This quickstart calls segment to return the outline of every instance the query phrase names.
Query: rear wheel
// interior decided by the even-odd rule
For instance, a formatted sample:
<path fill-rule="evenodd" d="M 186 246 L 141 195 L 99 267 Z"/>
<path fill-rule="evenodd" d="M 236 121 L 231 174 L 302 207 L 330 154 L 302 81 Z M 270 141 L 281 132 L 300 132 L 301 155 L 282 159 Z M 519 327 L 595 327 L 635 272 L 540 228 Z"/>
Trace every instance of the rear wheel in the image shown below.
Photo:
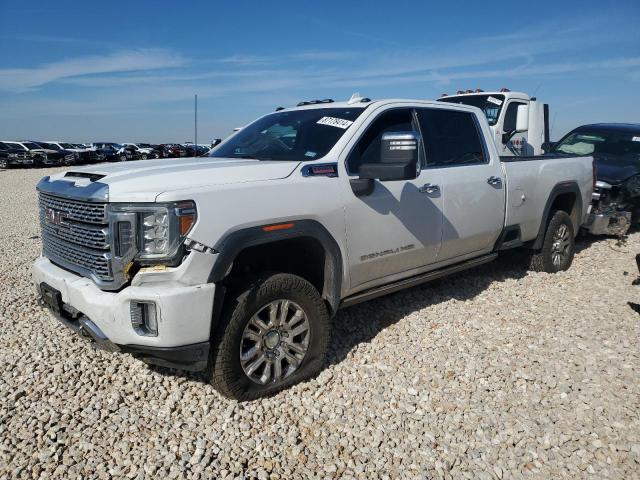
<path fill-rule="evenodd" d="M 306 280 L 291 274 L 270 274 L 255 279 L 228 304 L 213 344 L 211 381 L 215 388 L 227 397 L 239 400 L 250 400 L 272 394 L 312 376 L 322 368 L 327 350 L 329 334 L 329 318 L 327 310 L 317 290 Z"/>
<path fill-rule="evenodd" d="M 575 238 L 572 221 L 569 215 L 563 211 L 556 211 L 552 213 L 551 219 L 548 224 L 541 250 L 533 254 L 530 263 L 530 268 L 535 271 L 554 273 L 566 270 L 571 266 L 575 251 Z"/>
<path fill-rule="evenodd" d="M 148 157 L 148 155 L 146 154 L 142 154 L 141 158 L 142 160 L 146 160 Z"/>

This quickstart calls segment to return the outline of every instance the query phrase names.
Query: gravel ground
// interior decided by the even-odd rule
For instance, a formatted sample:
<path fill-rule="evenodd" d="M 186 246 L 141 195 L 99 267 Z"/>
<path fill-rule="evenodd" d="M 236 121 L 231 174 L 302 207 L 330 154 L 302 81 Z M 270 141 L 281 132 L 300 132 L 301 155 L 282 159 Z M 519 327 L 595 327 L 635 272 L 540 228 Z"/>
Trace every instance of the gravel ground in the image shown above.
<path fill-rule="evenodd" d="M 318 377 L 267 400 L 241 404 L 221 398 L 200 376 L 150 368 L 129 356 L 99 352 L 61 326 L 38 305 L 30 280 L 30 266 L 40 247 L 34 183 L 52 169 L 0 171 L 0 394 L 0 478 L 302 478 L 574 478 L 640 478 L 639 317 L 626 303 L 640 300 L 640 287 L 630 286 L 637 273 L 633 259 L 640 250 L 640 233 L 631 234 L 623 245 L 613 239 L 581 240 L 571 271 L 555 275 L 527 273 L 514 255 L 458 276 L 344 310 L 336 318 L 329 365 Z"/>

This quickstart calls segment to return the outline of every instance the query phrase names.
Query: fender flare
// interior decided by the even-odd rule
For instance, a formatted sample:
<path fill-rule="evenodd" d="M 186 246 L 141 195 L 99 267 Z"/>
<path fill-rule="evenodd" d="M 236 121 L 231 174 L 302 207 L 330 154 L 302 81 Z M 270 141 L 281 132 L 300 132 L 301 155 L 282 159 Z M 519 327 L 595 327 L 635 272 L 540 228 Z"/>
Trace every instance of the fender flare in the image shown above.
<path fill-rule="evenodd" d="M 544 208 L 541 222 L 538 233 L 533 244 L 532 248 L 536 250 L 542 248 L 552 206 L 558 196 L 565 193 L 574 193 L 576 196 L 576 207 L 577 211 L 576 220 L 576 225 L 574 225 L 574 233 L 577 234 L 582 218 L 583 205 L 582 204 L 582 197 L 580 189 L 578 185 L 575 181 L 569 181 L 556 184 L 551 191 Z"/>
<path fill-rule="evenodd" d="M 337 242 L 327 229 L 318 221 L 306 219 L 275 223 L 293 223 L 292 227 L 282 230 L 266 231 L 262 229 L 266 226 L 273 225 L 273 223 L 245 228 L 225 234 L 212 248 L 219 253 L 210 273 L 208 281 L 214 283 L 220 282 L 226 277 L 239 253 L 247 248 L 295 238 L 313 238 L 321 244 L 325 252 L 324 281 L 322 296 L 329 304 L 331 308 L 331 314 L 335 314 L 340 302 L 343 270 L 342 265 L 342 253 Z"/>

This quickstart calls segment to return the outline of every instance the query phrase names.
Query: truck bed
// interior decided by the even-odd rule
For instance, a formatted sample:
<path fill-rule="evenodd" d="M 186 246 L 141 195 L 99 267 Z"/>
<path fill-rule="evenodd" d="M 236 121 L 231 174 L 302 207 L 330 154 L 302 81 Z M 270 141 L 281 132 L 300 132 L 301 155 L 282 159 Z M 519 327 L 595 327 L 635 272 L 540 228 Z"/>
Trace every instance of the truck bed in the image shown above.
<path fill-rule="evenodd" d="M 514 157 L 501 157 L 502 169 L 507 180 L 505 218 L 505 227 L 519 226 L 521 240 L 525 242 L 535 239 L 540 231 L 540 219 L 545 218 L 544 211 L 552 206 L 546 204 L 550 193 L 555 189 L 561 189 L 569 194 L 580 195 L 583 199 L 577 204 L 585 206 L 572 214 L 574 221 L 574 230 L 577 234 L 578 229 L 585 221 L 588 213 L 586 208 L 590 203 L 593 184 L 592 168 L 593 158 L 589 156 L 544 155 L 540 156 Z"/>

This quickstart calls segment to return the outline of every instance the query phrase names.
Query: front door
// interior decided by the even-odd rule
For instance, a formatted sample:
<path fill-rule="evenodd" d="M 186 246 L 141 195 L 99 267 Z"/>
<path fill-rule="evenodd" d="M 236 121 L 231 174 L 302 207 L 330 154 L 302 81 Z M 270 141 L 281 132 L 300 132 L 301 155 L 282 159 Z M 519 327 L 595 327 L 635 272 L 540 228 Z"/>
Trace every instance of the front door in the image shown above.
<path fill-rule="evenodd" d="M 350 268 L 350 288 L 367 288 L 390 281 L 404 273 L 436 261 L 441 242 L 442 230 L 442 197 L 439 190 L 440 172 L 422 169 L 416 180 L 388 181 L 382 182 L 376 180 L 373 192 L 369 195 L 357 197 L 350 192 L 346 207 L 348 252 Z M 350 176 L 357 176 L 360 164 L 380 162 L 382 134 L 386 132 L 418 132 L 418 126 L 413 108 L 387 108 L 378 114 L 364 129 L 348 156 L 347 167 Z M 424 152 L 420 144 L 421 158 L 424 163 Z"/>

